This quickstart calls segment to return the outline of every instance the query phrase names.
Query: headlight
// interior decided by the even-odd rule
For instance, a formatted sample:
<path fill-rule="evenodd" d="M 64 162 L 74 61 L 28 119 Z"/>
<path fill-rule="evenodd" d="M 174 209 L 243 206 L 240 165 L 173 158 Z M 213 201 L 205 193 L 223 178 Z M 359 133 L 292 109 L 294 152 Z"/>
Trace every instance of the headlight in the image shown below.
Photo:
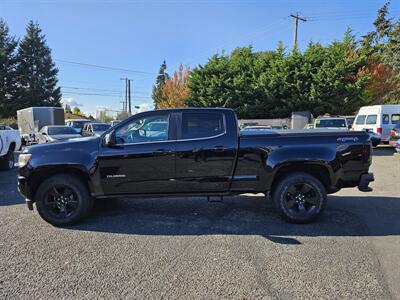
<path fill-rule="evenodd" d="M 19 155 L 19 158 L 18 163 L 20 168 L 21 168 L 27 165 L 29 161 L 31 158 L 32 154 L 24 153 L 23 153 Z"/>

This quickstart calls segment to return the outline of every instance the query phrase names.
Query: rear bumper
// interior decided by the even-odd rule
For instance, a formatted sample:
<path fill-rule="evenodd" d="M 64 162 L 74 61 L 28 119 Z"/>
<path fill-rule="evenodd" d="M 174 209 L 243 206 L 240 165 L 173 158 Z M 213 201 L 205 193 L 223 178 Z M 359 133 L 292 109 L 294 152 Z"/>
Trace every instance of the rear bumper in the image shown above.
<path fill-rule="evenodd" d="M 370 182 L 374 181 L 374 177 L 373 173 L 365 173 L 360 176 L 359 186 L 358 184 L 358 189 L 363 192 L 371 192 L 372 190 L 373 189 L 368 186 Z"/>

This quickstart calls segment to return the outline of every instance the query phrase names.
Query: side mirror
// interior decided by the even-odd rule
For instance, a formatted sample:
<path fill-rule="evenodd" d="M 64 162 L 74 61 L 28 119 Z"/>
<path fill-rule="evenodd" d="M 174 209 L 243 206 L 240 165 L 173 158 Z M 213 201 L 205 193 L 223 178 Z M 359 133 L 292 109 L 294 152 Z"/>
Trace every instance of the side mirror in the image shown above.
<path fill-rule="evenodd" d="M 115 145 L 116 145 L 115 133 L 116 132 L 112 131 L 111 132 L 105 135 L 104 140 L 104 145 L 109 146 L 107 147 L 111 147 Z"/>

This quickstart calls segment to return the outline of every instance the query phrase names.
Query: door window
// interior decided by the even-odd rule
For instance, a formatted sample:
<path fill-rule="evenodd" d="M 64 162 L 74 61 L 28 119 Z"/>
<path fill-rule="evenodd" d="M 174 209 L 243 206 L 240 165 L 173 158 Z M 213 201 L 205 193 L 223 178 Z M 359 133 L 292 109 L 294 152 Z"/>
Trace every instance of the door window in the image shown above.
<path fill-rule="evenodd" d="M 216 136 L 225 132 L 223 115 L 220 113 L 182 113 L 182 139 L 191 139 L 204 138 Z"/>
<path fill-rule="evenodd" d="M 393 114 L 391 118 L 392 125 L 393 124 L 399 124 L 400 122 L 400 114 Z"/>
<path fill-rule="evenodd" d="M 361 115 L 357 116 L 357 118 L 355 122 L 356 125 L 363 125 L 365 123 L 366 115 Z"/>
<path fill-rule="evenodd" d="M 368 115 L 367 119 L 366 120 L 366 124 L 372 125 L 376 124 L 377 119 L 377 115 Z"/>
<path fill-rule="evenodd" d="M 117 144 L 137 143 L 148 142 L 152 142 L 163 141 L 168 140 L 169 116 L 168 114 L 161 114 L 159 115 L 144 116 L 140 118 L 135 119 L 121 127 L 116 130 L 115 135 Z"/>
<path fill-rule="evenodd" d="M 389 115 L 388 114 L 384 114 L 382 117 L 382 124 L 389 124 Z"/>

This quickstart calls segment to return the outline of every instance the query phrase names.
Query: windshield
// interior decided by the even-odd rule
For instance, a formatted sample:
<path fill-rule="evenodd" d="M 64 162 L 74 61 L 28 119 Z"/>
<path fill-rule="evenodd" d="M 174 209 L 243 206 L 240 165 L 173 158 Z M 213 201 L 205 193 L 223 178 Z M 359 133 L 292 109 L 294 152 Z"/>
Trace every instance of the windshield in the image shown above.
<path fill-rule="evenodd" d="M 82 129 L 84 125 L 85 124 L 89 122 L 87 121 L 68 121 L 67 123 L 67 127 L 68 126 L 75 128 Z"/>
<path fill-rule="evenodd" d="M 76 134 L 76 132 L 70 127 L 66 126 L 64 127 L 49 127 L 48 130 L 48 134 L 51 135 L 71 134 Z"/>
<path fill-rule="evenodd" d="M 105 131 L 111 127 L 111 125 L 109 124 L 92 124 L 93 131 Z"/>
<path fill-rule="evenodd" d="M 316 120 L 316 128 L 322 128 L 333 127 L 346 128 L 346 124 L 345 119 L 318 119 L 320 120 Z"/>

